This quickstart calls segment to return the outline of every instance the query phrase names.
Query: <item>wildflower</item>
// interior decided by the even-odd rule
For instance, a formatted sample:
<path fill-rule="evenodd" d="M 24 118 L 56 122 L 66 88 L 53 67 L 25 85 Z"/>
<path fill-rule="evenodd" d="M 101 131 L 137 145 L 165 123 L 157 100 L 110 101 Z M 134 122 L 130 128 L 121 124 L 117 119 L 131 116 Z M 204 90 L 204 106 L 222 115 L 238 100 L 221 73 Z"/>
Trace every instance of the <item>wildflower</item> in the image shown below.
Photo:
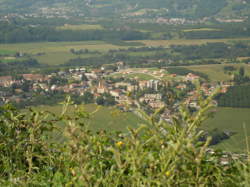
<path fill-rule="evenodd" d="M 169 172 L 171 171 L 166 171 L 165 174 L 168 178 L 169 177 L 171 173 Z"/>
<path fill-rule="evenodd" d="M 124 143 L 121 141 L 117 142 L 116 145 L 117 147 L 121 147 Z"/>

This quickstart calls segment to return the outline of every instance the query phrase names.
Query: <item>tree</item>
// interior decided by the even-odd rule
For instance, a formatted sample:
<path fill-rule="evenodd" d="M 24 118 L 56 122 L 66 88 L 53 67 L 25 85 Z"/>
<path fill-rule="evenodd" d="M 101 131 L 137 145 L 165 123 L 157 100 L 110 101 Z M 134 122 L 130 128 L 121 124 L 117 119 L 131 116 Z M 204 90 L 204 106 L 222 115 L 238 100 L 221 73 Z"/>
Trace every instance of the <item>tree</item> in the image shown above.
<path fill-rule="evenodd" d="M 103 97 L 102 96 L 98 96 L 100 97 L 97 97 L 96 102 L 98 105 L 104 105 L 105 101 Z"/>
<path fill-rule="evenodd" d="M 243 78 L 245 75 L 245 71 L 244 67 L 241 67 L 239 70 L 239 75 Z"/>
<path fill-rule="evenodd" d="M 86 104 L 93 103 L 94 101 L 94 97 L 92 93 L 88 91 L 84 93 L 83 98 L 83 102 Z"/>

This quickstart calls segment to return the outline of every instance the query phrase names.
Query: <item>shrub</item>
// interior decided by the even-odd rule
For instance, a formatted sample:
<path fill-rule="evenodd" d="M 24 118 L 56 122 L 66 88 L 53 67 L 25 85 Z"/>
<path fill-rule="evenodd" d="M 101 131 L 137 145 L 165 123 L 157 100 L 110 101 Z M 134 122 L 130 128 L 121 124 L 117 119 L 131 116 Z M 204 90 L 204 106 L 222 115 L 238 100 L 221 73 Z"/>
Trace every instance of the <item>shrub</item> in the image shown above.
<path fill-rule="evenodd" d="M 0 181 L 1 185 L 10 186 L 233 186 L 246 185 L 248 180 L 249 168 L 246 164 L 233 160 L 225 166 L 221 164 L 220 160 L 224 153 L 217 151 L 213 154 L 208 154 L 207 149 L 210 141 L 210 137 L 203 142 L 199 141 L 200 136 L 204 133 L 198 130 L 211 108 L 211 97 L 200 103 L 201 109 L 195 113 L 190 113 L 184 106 L 180 107 L 180 111 L 173 120 L 173 124 L 168 124 L 162 121 L 158 122 L 155 118 L 160 111 L 156 111 L 153 116 L 147 116 L 144 112 L 140 111 L 143 116 L 149 121 L 150 125 L 142 125 L 137 129 L 128 129 L 128 133 L 124 134 L 118 133 L 108 133 L 104 131 L 94 133 L 88 130 L 87 121 L 91 118 L 92 114 L 87 113 L 80 107 L 76 107 L 75 115 L 66 115 L 68 105 L 72 104 L 69 99 L 64 104 L 61 115 L 58 116 L 48 112 L 37 112 L 32 110 L 28 113 L 24 113 L 17 111 L 10 106 L 6 106 L 1 109 L 0 126 Z M 60 141 L 55 140 L 54 136 L 63 137 Z M 65 128 L 58 128 L 61 124 Z"/>

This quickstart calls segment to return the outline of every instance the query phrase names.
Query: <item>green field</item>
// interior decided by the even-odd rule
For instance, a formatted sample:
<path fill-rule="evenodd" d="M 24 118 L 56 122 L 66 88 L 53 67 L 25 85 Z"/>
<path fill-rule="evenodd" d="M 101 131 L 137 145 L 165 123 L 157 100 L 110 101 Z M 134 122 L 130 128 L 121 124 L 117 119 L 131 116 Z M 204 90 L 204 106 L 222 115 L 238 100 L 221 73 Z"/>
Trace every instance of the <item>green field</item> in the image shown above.
<path fill-rule="evenodd" d="M 71 42 L 41 42 L 29 43 L 7 44 L 0 44 L 0 54 L 8 52 L 12 54 L 16 52 L 21 52 L 30 54 L 32 57 L 37 59 L 40 63 L 52 65 L 58 65 L 63 64 L 69 60 L 78 57 L 70 53 L 70 49 L 74 49 L 78 50 L 83 49 L 88 49 L 91 51 L 107 52 L 108 50 L 115 49 L 125 49 L 130 47 L 134 44 L 139 47 L 146 46 L 163 46 L 167 47 L 171 45 L 185 45 L 204 44 L 210 42 L 226 42 L 241 41 L 239 40 L 246 41 L 250 42 L 250 38 L 240 38 L 238 39 L 219 39 L 213 40 L 215 39 L 193 40 L 144 40 L 129 42 L 123 42 L 123 45 L 115 44 L 110 43 L 102 41 L 93 41 Z M 136 56 L 134 55 L 145 56 L 150 55 L 150 53 L 132 53 L 129 55 Z M 86 58 L 92 56 L 87 54 L 85 55 L 80 55 L 81 58 Z M 39 53 L 45 53 L 41 56 L 36 55 Z M 141 46 L 137 45 L 141 43 Z"/>
<path fill-rule="evenodd" d="M 143 120 L 142 120 L 134 114 L 130 112 L 121 112 L 120 110 L 116 109 L 113 107 L 105 107 L 101 106 L 95 114 L 93 114 L 87 122 L 89 125 L 91 130 L 97 131 L 103 129 L 109 131 L 123 131 L 123 132 L 127 130 L 127 127 L 138 127 L 142 122 L 143 124 Z M 38 110 L 45 111 L 44 110 L 52 112 L 59 115 L 63 107 L 58 105 L 59 106 L 44 106 L 36 107 L 34 108 Z M 91 104 L 87 104 L 89 105 L 84 105 L 85 112 L 86 111 L 91 113 L 97 109 L 97 105 Z M 68 107 L 68 114 L 70 114 L 75 110 L 73 106 Z"/>
<path fill-rule="evenodd" d="M 13 51 L 26 53 L 30 54 L 40 62 L 40 63 L 52 65 L 57 65 L 62 64 L 68 61 L 70 59 L 75 58 L 78 56 L 71 53 L 70 54 L 70 49 L 80 50 L 81 49 L 88 49 L 91 51 L 96 51 L 105 52 L 111 49 L 126 48 L 126 47 L 117 46 L 101 41 L 87 41 L 82 42 L 44 42 L 30 43 L 8 44 L 1 44 L 0 47 L 0 51 L 3 50 L 9 50 Z M 86 55 L 80 55 L 81 58 L 92 56 L 88 54 Z M 45 54 L 41 56 L 37 56 L 36 53 L 45 53 Z"/>
<path fill-rule="evenodd" d="M 0 49 L 0 55 L 14 55 L 15 53 L 15 51 L 3 49 Z"/>
<path fill-rule="evenodd" d="M 238 69 L 241 67 L 245 67 L 246 73 L 249 77 L 250 75 L 250 66 L 245 64 L 213 64 L 211 65 L 200 65 L 188 66 L 184 66 L 184 67 L 193 71 L 195 71 L 203 73 L 208 75 L 210 80 L 213 81 L 226 81 L 231 79 L 231 77 L 229 74 L 225 74 L 224 71 L 224 67 L 227 66 L 233 66 L 237 68 Z"/>
<path fill-rule="evenodd" d="M 122 77 L 129 78 L 136 78 L 137 76 L 138 80 L 148 80 L 155 79 L 154 77 L 148 74 L 140 73 L 133 73 L 124 75 L 119 73 L 115 73 L 117 74 L 113 74 L 112 77 L 118 78 Z"/>
<path fill-rule="evenodd" d="M 97 24 L 93 25 L 87 24 L 74 25 L 66 24 L 63 26 L 57 27 L 57 29 L 62 30 L 101 30 L 104 28 L 100 25 L 95 25 Z"/>
<path fill-rule="evenodd" d="M 250 38 L 237 38 L 233 39 L 191 39 L 182 39 L 164 40 L 143 40 L 137 41 L 143 43 L 147 46 L 164 46 L 166 47 L 172 45 L 199 45 L 209 43 L 222 42 L 229 43 L 233 42 L 238 41 L 250 42 Z"/>
<path fill-rule="evenodd" d="M 215 146 L 216 148 L 220 148 L 227 151 L 237 151 L 241 152 L 247 148 L 246 142 L 246 138 L 248 138 L 248 143 L 250 143 L 250 109 L 236 108 L 217 108 L 217 110 L 214 118 L 209 120 L 204 123 L 203 129 L 208 130 L 218 129 L 222 131 L 227 131 L 237 133 L 230 138 L 230 139 L 226 140 Z M 246 132 L 244 128 L 244 127 L 244 123 L 246 127 Z"/>
<path fill-rule="evenodd" d="M 183 32 L 187 32 L 200 31 L 222 31 L 220 29 L 210 28 L 198 28 L 196 29 L 187 29 L 183 30 Z"/>

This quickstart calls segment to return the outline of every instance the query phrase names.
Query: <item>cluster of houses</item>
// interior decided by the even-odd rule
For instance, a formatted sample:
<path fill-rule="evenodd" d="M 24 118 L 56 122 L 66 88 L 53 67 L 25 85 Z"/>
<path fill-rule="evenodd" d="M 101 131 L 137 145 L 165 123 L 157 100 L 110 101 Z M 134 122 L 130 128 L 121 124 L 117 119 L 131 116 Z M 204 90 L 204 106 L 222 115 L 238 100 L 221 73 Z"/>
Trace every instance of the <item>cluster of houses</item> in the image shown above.
<path fill-rule="evenodd" d="M 164 81 L 168 75 L 170 78 L 174 78 L 176 90 L 184 91 L 187 90 L 187 85 L 200 79 L 200 76 L 190 73 L 185 76 L 179 76 L 175 74 L 168 74 L 166 70 L 162 69 L 127 69 L 122 62 L 117 62 L 117 70 L 107 70 L 103 67 L 96 69 L 88 70 L 84 67 L 76 68 L 60 71 L 46 75 L 36 74 L 24 74 L 17 77 L 19 78 L 14 78 L 10 76 L 0 76 L 0 97 L 3 104 L 10 101 L 21 102 L 24 98 L 21 97 L 25 91 L 19 88 L 27 81 L 31 84 L 29 92 L 35 92 L 39 94 L 44 94 L 56 91 L 83 96 L 87 91 L 93 94 L 95 99 L 104 94 L 108 94 L 113 97 L 119 107 L 121 107 L 134 104 L 134 105 L 143 104 L 154 110 L 165 107 L 169 108 L 163 99 L 163 95 L 159 92 L 159 88 L 165 84 Z M 189 90 L 183 100 L 189 107 L 198 108 L 199 92 L 195 90 Z M 220 85 L 216 84 L 204 83 L 201 86 L 201 90 L 205 96 L 211 95 Z M 144 74 L 153 78 L 149 80 L 143 80 L 136 76 L 128 77 L 126 79 L 122 79 L 118 81 L 110 81 L 109 77 L 116 77 L 117 74 L 121 75 L 125 77 L 131 74 Z M 152 93 L 146 93 L 137 100 L 128 93 L 133 93 L 134 95 L 138 92 L 144 90 L 152 90 Z M 173 111 L 167 109 L 162 115 L 162 119 L 169 120 Z M 222 87 L 221 92 L 225 93 L 230 85 L 228 84 L 223 84 Z M 2 88 L 9 88 L 13 87 L 14 91 L 10 94 Z"/>

